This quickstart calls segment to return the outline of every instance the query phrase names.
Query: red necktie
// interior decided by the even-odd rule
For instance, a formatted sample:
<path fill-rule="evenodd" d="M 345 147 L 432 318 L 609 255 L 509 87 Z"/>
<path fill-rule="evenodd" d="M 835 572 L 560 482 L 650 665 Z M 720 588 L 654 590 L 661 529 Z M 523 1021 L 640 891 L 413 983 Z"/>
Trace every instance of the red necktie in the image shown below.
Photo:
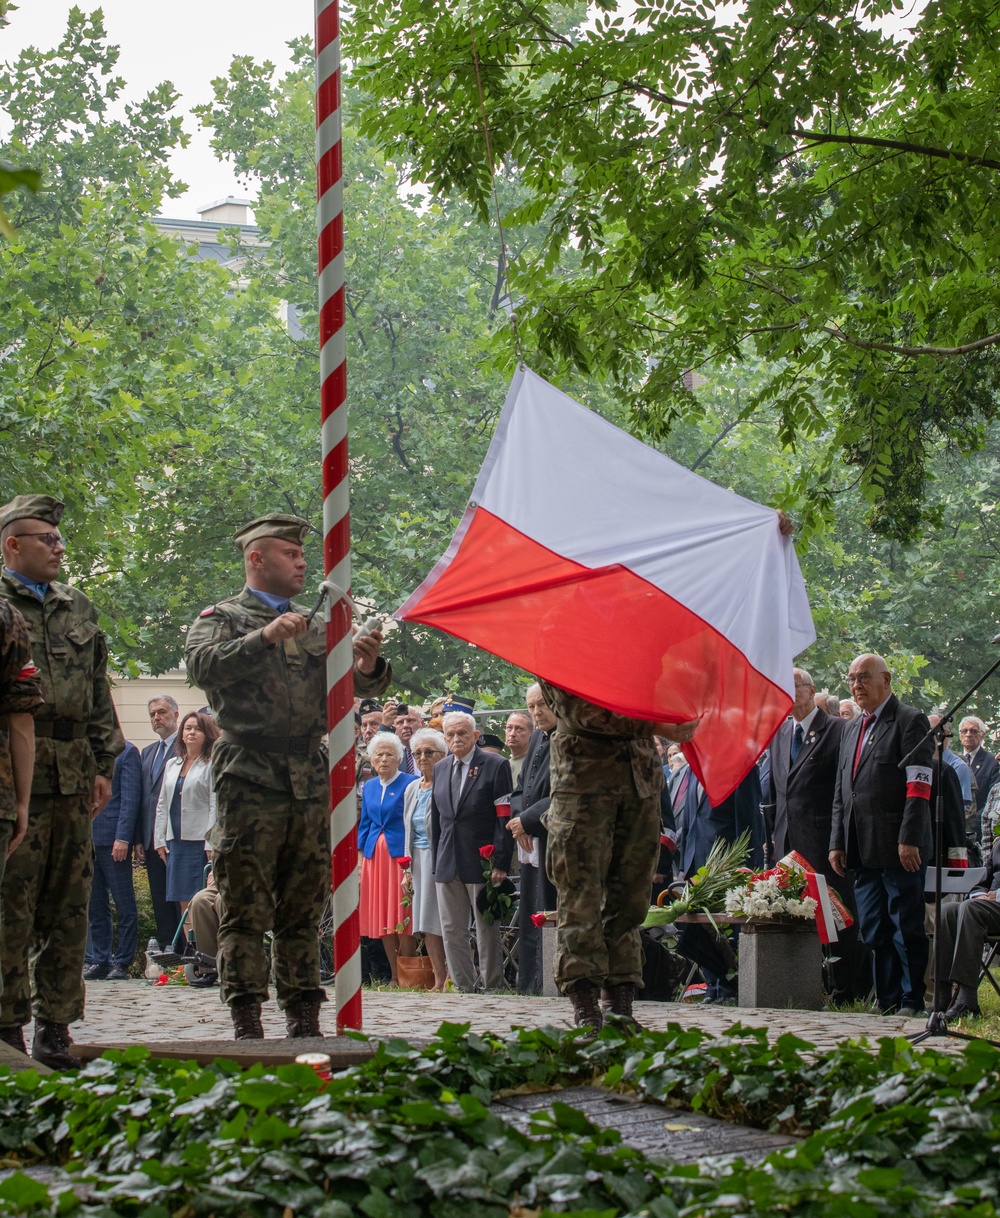
<path fill-rule="evenodd" d="M 873 717 L 866 712 L 862 717 L 862 722 L 852 770 L 852 777 L 855 775 L 860 761 L 863 746 L 865 738 Z"/>

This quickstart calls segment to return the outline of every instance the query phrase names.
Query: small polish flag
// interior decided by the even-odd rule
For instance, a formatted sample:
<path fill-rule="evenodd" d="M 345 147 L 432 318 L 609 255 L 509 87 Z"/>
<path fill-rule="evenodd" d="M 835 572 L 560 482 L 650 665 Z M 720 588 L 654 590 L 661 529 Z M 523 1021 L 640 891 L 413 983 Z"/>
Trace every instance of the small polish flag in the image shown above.
<path fill-rule="evenodd" d="M 395 616 L 400 620 L 427 624 L 475 644 L 578 696 L 629 717 L 677 723 L 699 718 L 703 721 L 684 753 L 714 805 L 738 786 L 789 712 L 793 699 L 793 658 L 816 638 L 802 579 L 791 540 L 780 535 L 776 512 L 721 489 L 613 426 L 522 366 L 516 374 L 469 504 L 447 551 Z"/>

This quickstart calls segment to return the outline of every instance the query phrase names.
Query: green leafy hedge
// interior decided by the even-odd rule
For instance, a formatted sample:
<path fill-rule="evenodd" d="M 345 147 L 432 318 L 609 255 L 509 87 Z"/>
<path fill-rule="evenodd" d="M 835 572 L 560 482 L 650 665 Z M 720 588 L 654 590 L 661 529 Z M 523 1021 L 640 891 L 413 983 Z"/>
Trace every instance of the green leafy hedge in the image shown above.
<path fill-rule="evenodd" d="M 64 1213 L 184 1218 L 213 1215 L 337 1218 L 497 1218 L 571 1212 L 597 1218 L 764 1214 L 851 1216 L 995 1215 L 1000 1188 L 1000 1053 L 986 1044 L 970 1044 L 962 1055 L 915 1050 L 904 1040 L 882 1040 L 876 1048 L 849 1044 L 825 1053 L 789 1034 L 769 1044 L 765 1031 L 737 1026 L 720 1039 L 678 1027 L 629 1039 L 610 1027 L 592 1044 L 553 1029 L 523 1030 L 508 1040 L 468 1034 L 468 1026 L 445 1024 L 422 1050 L 397 1040 L 382 1043 L 372 1061 L 339 1074 L 324 1091 L 308 1067 L 241 1070 L 224 1061 L 207 1068 L 150 1058 L 142 1048 L 109 1055 L 78 1075 L 0 1076 L 0 1157 L 7 1165 L 56 1164 L 86 1195 L 79 1201 L 65 1182 L 47 1186 L 17 1170 L 0 1184 L 0 1213 Z M 697 1166 L 675 1166 L 622 1146 L 616 1131 L 601 1131 L 564 1103 L 537 1119 L 530 1138 L 511 1128 L 486 1108 L 497 1093 L 595 1080 L 713 1116 L 804 1135 L 799 1144 L 758 1164 L 707 1162 Z"/>

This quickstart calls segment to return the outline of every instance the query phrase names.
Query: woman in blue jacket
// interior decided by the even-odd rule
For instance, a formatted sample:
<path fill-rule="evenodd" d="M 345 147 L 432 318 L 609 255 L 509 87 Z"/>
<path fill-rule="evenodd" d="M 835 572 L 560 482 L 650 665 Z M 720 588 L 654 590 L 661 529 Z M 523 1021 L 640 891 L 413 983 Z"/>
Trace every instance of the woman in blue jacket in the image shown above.
<path fill-rule="evenodd" d="M 418 777 L 400 771 L 404 753 L 402 741 L 393 733 L 377 732 L 368 746 L 368 755 L 376 776 L 364 784 L 358 834 L 361 863 L 360 888 L 360 932 L 362 936 L 381 939 L 391 968 L 393 986 L 397 984 L 397 957 L 399 953 L 413 954 L 412 927 L 408 907 L 402 907 L 402 893 L 404 845 L 403 797 L 406 787 Z"/>

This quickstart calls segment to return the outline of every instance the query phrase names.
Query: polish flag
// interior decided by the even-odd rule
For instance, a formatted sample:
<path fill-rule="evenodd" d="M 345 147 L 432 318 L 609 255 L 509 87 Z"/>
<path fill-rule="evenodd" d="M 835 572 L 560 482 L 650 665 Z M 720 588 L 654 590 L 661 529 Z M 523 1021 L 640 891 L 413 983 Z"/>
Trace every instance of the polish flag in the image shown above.
<path fill-rule="evenodd" d="M 699 718 L 703 721 L 684 753 L 714 805 L 721 802 L 749 771 L 789 711 L 793 700 L 793 658 L 816 638 L 802 579 L 791 540 L 780 535 L 776 513 L 712 484 L 605 421 L 522 366 L 515 376 L 473 494 L 447 551 L 395 616 L 442 629 L 602 707 L 639 719 L 677 723 Z"/>

